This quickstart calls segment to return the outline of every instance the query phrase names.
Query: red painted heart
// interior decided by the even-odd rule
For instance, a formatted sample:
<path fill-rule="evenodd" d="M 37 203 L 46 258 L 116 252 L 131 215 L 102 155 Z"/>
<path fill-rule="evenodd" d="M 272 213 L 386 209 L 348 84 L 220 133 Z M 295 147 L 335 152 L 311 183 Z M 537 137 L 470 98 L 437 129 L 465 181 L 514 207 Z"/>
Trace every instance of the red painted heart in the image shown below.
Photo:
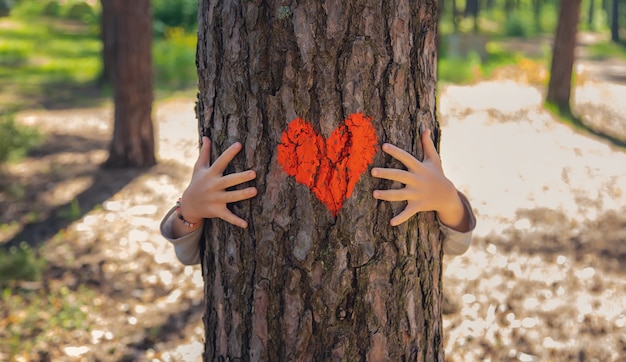
<path fill-rule="evenodd" d="M 366 171 L 378 149 L 378 138 L 375 130 L 371 123 L 371 118 L 359 113 L 352 114 L 338 127 L 333 131 L 329 138 L 324 141 L 324 137 L 317 132 L 310 123 L 300 118 L 294 119 L 282 134 L 281 142 L 278 146 L 278 160 L 284 171 L 298 182 L 310 188 L 316 196 L 331 212 L 335 216 L 341 208 L 346 198 L 350 197 L 352 192 L 362 173 Z"/>

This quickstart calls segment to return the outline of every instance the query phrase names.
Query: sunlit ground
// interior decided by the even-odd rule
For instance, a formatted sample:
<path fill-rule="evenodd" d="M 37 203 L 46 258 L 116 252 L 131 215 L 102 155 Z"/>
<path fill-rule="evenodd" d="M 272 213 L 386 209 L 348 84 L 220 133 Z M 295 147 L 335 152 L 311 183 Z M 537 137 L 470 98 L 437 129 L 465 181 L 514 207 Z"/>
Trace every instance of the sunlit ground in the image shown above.
<path fill-rule="evenodd" d="M 447 260 L 443 285 L 456 313 L 444 316 L 446 356 L 454 361 L 499 360 L 539 361 L 552 360 L 618 360 L 623 357 L 626 333 L 624 265 L 626 248 L 626 153 L 611 147 L 606 143 L 579 133 L 558 122 L 541 108 L 542 96 L 536 89 L 510 82 L 490 82 L 466 87 L 449 86 L 441 95 L 441 119 L 443 123 L 442 157 L 447 174 L 468 195 L 474 206 L 478 220 L 474 245 L 465 256 Z M 622 118 L 606 120 L 625 123 L 624 87 L 588 83 L 576 92 L 577 103 L 593 103 L 613 110 Z"/>

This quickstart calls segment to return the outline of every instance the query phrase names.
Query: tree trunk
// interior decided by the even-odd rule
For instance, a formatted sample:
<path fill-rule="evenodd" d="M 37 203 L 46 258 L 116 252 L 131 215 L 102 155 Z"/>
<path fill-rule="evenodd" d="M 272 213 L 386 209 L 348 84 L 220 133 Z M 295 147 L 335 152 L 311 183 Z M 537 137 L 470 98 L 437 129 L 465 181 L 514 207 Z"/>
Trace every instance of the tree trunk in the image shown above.
<path fill-rule="evenodd" d="M 115 33 L 117 28 L 116 21 L 117 19 L 113 13 L 111 0 L 101 0 L 101 19 L 100 17 L 101 33 L 100 35 L 102 43 L 102 69 L 98 83 L 99 87 L 105 84 L 113 84 L 114 74 L 113 69 L 115 57 L 115 47 L 114 42 L 116 39 Z"/>
<path fill-rule="evenodd" d="M 459 32 L 458 12 L 457 7 L 456 0 L 451 0 L 452 14 L 452 19 L 453 23 L 454 31 L 455 34 Z"/>
<path fill-rule="evenodd" d="M 612 4 L 611 19 L 612 19 L 611 24 L 611 37 L 612 41 L 617 43 L 620 41 L 619 32 L 619 0 L 613 0 Z"/>
<path fill-rule="evenodd" d="M 594 23 L 595 11 L 595 2 L 594 0 L 590 0 L 589 2 L 588 13 L 588 18 L 587 20 L 589 29 L 593 31 L 595 27 Z"/>
<path fill-rule="evenodd" d="M 438 138 L 439 130 L 435 118 L 437 1 L 310 1 L 282 7 L 283 1 L 234 1 L 200 0 L 197 62 L 199 78 L 197 113 L 200 131 L 211 138 L 213 159 L 238 140 L 244 147 L 225 173 L 255 169 L 258 195 L 251 200 L 232 205 L 232 210 L 250 223 L 245 231 L 220 220 L 209 220 L 205 226 L 203 272 L 205 283 L 205 361 L 228 360 L 302 361 L 338 360 L 443 361 L 441 307 L 441 239 L 434 213 L 423 213 L 394 229 L 388 221 L 405 206 L 375 201 L 371 191 L 392 186 L 369 175 L 372 164 L 384 167 L 400 167 L 379 149 L 387 141 L 422 157 L 419 133 L 429 127 Z"/>
<path fill-rule="evenodd" d="M 142 167 L 151 166 L 156 163 L 153 126 L 151 117 L 153 97 L 153 78 L 151 48 L 152 42 L 152 31 L 150 5 L 150 0 L 102 0 L 104 10 L 105 6 L 110 12 L 108 19 L 114 23 L 107 27 L 106 37 L 113 36 L 108 41 L 109 46 L 104 48 L 104 60 L 108 67 L 108 75 L 114 89 L 115 119 L 113 137 L 110 147 L 109 157 L 104 166 L 109 167 Z"/>
<path fill-rule="evenodd" d="M 479 29 L 478 24 L 479 4 L 479 0 L 467 0 L 465 9 L 464 14 L 466 17 L 471 15 L 473 18 L 473 31 L 477 34 Z"/>
<path fill-rule="evenodd" d="M 575 55 L 577 27 L 579 19 L 581 0 L 561 0 L 560 5 L 559 18 L 556 33 L 554 40 L 553 53 L 551 68 L 551 73 L 546 101 L 553 104 L 557 105 L 560 110 L 564 112 L 570 112 L 570 101 L 572 73 Z"/>
<path fill-rule="evenodd" d="M 535 25 L 535 29 L 537 33 L 541 33 L 542 29 L 541 20 L 542 5 L 542 0 L 534 0 L 532 1 L 533 7 L 533 12 Z"/>

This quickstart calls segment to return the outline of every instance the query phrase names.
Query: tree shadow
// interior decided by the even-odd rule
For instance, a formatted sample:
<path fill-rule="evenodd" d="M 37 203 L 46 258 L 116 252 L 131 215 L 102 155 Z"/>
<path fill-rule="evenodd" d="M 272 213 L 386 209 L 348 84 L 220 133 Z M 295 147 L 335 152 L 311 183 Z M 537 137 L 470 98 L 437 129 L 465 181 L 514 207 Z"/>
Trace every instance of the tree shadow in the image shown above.
<path fill-rule="evenodd" d="M 102 169 L 98 162 L 106 155 L 107 139 L 97 134 L 91 136 L 71 134 L 48 134 L 44 144 L 30 153 L 28 158 L 19 164 L 18 170 L 25 170 L 27 174 L 4 172 L 0 184 L 0 223 L 11 225 L 19 224 L 19 231 L 14 235 L 3 238 L 0 232 L 0 247 L 9 248 L 24 242 L 33 247 L 38 247 L 119 191 L 134 179 L 146 172 L 148 169 Z M 76 180 L 82 180 L 80 186 L 72 186 Z"/>
<path fill-rule="evenodd" d="M 560 255 L 570 255 L 577 261 L 584 262 L 588 256 L 595 256 L 601 261 L 598 267 L 608 272 L 626 272 L 626 220 L 626 216 L 616 211 L 611 210 L 606 212 L 595 219 L 579 223 L 570 219 L 563 212 L 547 208 L 518 209 L 516 220 L 528 220 L 529 227 L 524 229 L 510 228 L 498 236 L 487 236 L 484 241 L 495 245 L 507 252 L 518 252 L 533 255 L 542 255 L 551 261 Z"/>
<path fill-rule="evenodd" d="M 205 311 L 204 303 L 200 303 L 196 304 L 190 303 L 189 307 L 174 313 L 168 315 L 167 319 L 158 325 L 151 326 L 144 329 L 142 338 L 126 346 L 138 351 L 143 352 L 156 349 L 157 345 L 169 341 L 174 340 L 180 336 L 185 327 L 193 321 L 201 320 Z M 127 354 L 120 361 L 135 361 L 137 357 Z"/>
<path fill-rule="evenodd" d="M 46 83 L 41 86 L 42 91 L 38 103 L 46 109 L 52 110 L 75 109 L 80 108 L 101 107 L 104 103 L 109 102 L 112 98 L 111 90 L 106 85 L 99 85 L 96 80 L 83 83 L 56 83 L 54 82 Z"/>
<path fill-rule="evenodd" d="M 588 125 L 582 118 L 573 113 L 569 105 L 563 107 L 549 102 L 546 102 L 547 109 L 552 112 L 564 122 L 581 131 L 595 136 L 626 152 L 626 140 Z"/>
<path fill-rule="evenodd" d="M 12 246 L 16 246 L 23 242 L 27 243 L 31 247 L 37 247 L 53 237 L 60 231 L 71 225 L 75 220 L 79 219 L 95 207 L 108 199 L 133 180 L 145 172 L 145 170 L 137 169 L 115 169 L 105 171 L 100 170 L 85 174 L 79 174 L 75 176 L 91 176 L 96 181 L 88 188 L 79 194 L 70 202 L 48 209 L 46 213 L 48 215 L 40 221 L 28 222 L 22 225 L 23 230 L 0 246 L 8 249 Z"/>
<path fill-rule="evenodd" d="M 571 114 L 571 121 L 574 127 L 580 129 L 608 142 L 614 146 L 623 149 L 621 150 L 626 150 L 626 141 L 608 133 L 601 131 L 591 127 L 584 122 L 581 118 Z"/>

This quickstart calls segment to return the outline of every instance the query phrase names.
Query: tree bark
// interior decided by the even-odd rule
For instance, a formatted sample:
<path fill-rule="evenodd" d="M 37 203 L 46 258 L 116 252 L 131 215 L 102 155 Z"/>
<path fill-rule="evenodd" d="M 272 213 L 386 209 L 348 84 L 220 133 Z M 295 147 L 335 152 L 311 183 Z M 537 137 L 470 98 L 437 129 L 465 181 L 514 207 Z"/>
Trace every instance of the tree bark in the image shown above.
<path fill-rule="evenodd" d="M 554 40 L 553 53 L 551 68 L 551 73 L 546 101 L 553 104 L 557 105 L 560 110 L 564 112 L 570 112 L 570 101 L 572 73 L 575 55 L 577 28 L 579 17 L 581 0 L 561 0 L 560 5 L 559 18 L 556 33 Z"/>
<path fill-rule="evenodd" d="M 105 20 L 112 22 L 106 26 L 104 57 L 107 74 L 113 85 L 115 109 L 115 119 L 113 136 L 109 150 L 109 157 L 104 166 L 109 167 L 146 167 L 156 164 L 153 124 L 151 119 L 153 96 L 153 77 L 151 47 L 152 43 L 152 31 L 150 5 L 150 0 L 102 0 L 103 8 L 108 10 L 109 15 Z"/>
<path fill-rule="evenodd" d="M 443 361 L 441 306 L 442 245 L 440 231 L 434 213 L 423 213 L 396 228 L 388 225 L 391 218 L 405 207 L 400 203 L 379 202 L 372 197 L 372 190 L 399 186 L 370 177 L 371 166 L 402 167 L 379 149 L 384 142 L 390 142 L 422 158 L 419 134 L 426 128 L 432 129 L 438 145 L 439 129 L 435 118 L 437 1 L 308 0 L 286 7 L 282 1 L 234 1 L 200 0 L 197 62 L 199 79 L 197 111 L 200 134 L 210 136 L 213 159 L 236 141 L 243 143 L 243 151 L 234 159 L 226 173 L 255 169 L 258 195 L 251 200 L 231 205 L 233 212 L 249 221 L 245 230 L 215 219 L 206 221 L 203 266 L 205 285 L 205 361 L 225 360 L 280 361 L 302 360 Z M 373 147 L 357 150 L 361 128 L 349 128 L 354 120 L 371 120 L 375 136 Z M 291 177 L 283 159 L 297 137 L 296 156 L 293 161 L 297 176 Z M 373 150 L 373 161 L 359 174 L 354 166 L 363 154 Z M 335 166 L 331 184 L 318 183 L 324 165 Z M 354 190 L 324 197 L 326 191 L 346 190 L 344 175 L 354 184 Z M 307 149 L 327 153 L 317 160 Z M 299 156 L 313 161 L 313 166 L 303 163 Z M 338 148 L 339 160 L 330 154 Z M 339 141 L 325 144 L 322 138 Z M 296 129 L 288 138 L 284 132 Z"/>

